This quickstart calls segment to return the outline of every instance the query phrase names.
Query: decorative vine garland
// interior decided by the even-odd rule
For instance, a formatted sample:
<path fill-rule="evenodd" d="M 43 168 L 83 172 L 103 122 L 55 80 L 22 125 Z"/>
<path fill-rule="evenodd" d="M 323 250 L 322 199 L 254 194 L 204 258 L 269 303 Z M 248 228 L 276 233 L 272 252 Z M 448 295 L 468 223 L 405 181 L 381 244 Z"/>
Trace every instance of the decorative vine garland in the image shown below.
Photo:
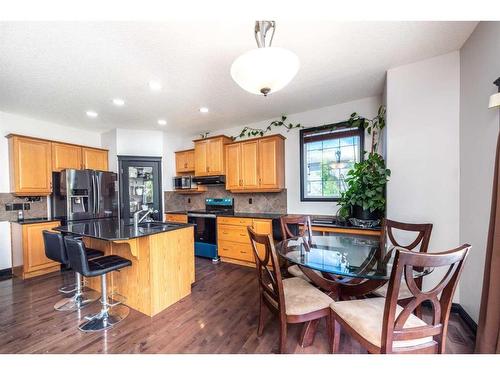
<path fill-rule="evenodd" d="M 355 112 L 351 114 L 349 119 L 347 121 L 350 127 L 358 127 L 362 126 L 368 133 L 372 135 L 372 153 L 377 152 L 378 140 L 379 135 L 377 131 L 382 129 L 385 125 L 385 107 L 381 105 L 376 116 L 372 119 L 367 119 L 360 116 Z M 282 127 L 286 128 L 287 132 L 293 129 L 300 129 L 305 128 L 300 124 L 285 123 L 287 116 L 282 114 L 281 119 L 273 121 L 264 129 L 254 128 L 246 126 L 242 129 L 239 135 L 231 137 L 233 141 L 247 137 L 263 136 L 267 133 L 271 131 L 273 127 L 277 128 Z M 338 126 L 333 124 L 328 128 L 332 131 L 336 130 Z M 208 137 L 209 132 L 200 134 L 201 138 L 203 139 Z"/>
<path fill-rule="evenodd" d="M 233 141 L 237 140 L 239 138 L 258 136 L 263 136 L 267 133 L 271 131 L 273 127 L 284 127 L 289 131 L 296 128 L 303 128 L 300 123 L 295 125 L 291 123 L 287 124 L 285 122 L 287 118 L 287 115 L 282 115 L 281 120 L 277 120 L 273 121 L 264 129 L 253 128 L 246 126 L 243 128 L 239 135 L 231 137 Z"/>

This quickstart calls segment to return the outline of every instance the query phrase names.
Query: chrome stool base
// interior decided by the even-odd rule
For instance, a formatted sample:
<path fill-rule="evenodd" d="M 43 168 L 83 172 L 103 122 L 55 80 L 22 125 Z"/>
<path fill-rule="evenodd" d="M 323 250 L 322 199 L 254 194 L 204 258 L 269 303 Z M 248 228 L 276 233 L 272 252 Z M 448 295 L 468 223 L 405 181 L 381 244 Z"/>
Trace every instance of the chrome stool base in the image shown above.
<path fill-rule="evenodd" d="M 121 321 L 128 316 L 129 312 L 129 308 L 123 305 L 116 305 L 118 306 L 109 307 L 106 311 L 102 311 L 93 316 L 87 317 L 88 321 L 83 323 L 79 326 L 79 330 L 86 332 L 90 332 L 101 331 L 109 328 L 113 326 Z"/>
<path fill-rule="evenodd" d="M 111 304 L 107 292 L 106 274 L 101 274 L 101 310 L 97 313 L 93 315 L 87 316 L 84 318 L 88 321 L 80 324 L 79 329 L 85 332 L 92 332 L 104 330 L 110 328 L 121 321 L 128 316 L 130 309 L 122 304 L 126 298 L 116 293 L 112 293 L 110 297 L 115 297 L 115 298 L 110 299 L 116 301 Z M 117 301 L 116 297 L 121 297 Z"/>
<path fill-rule="evenodd" d="M 91 290 L 80 293 L 79 295 L 76 294 L 72 297 L 68 298 L 64 298 L 59 301 L 54 305 L 54 309 L 58 311 L 75 311 L 79 310 L 92 303 L 96 301 L 100 298 L 100 294 L 98 292 Z"/>

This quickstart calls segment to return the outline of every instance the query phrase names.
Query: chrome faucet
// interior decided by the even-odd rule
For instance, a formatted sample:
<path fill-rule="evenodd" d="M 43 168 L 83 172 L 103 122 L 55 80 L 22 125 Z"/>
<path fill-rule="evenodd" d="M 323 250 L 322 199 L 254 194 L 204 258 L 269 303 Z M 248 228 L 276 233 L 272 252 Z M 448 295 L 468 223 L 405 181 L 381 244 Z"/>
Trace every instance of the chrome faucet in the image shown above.
<path fill-rule="evenodd" d="M 146 219 L 150 214 L 158 212 L 157 210 L 153 210 L 153 208 L 145 208 L 147 209 L 142 209 L 140 210 L 135 212 L 133 216 L 133 222 L 134 228 L 137 232 L 138 228 L 138 225 Z M 139 217 L 142 212 L 146 212 L 143 216 L 139 218 Z"/>

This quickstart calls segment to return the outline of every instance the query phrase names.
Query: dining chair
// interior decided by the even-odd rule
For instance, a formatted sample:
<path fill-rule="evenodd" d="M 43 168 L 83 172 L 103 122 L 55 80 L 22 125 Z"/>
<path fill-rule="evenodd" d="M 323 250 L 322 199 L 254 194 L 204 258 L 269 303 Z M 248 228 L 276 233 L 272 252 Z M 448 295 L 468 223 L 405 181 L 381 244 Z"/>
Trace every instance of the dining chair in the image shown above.
<path fill-rule="evenodd" d="M 384 249 L 388 244 L 388 239 L 390 243 L 390 248 L 399 247 L 411 251 L 422 253 L 427 253 L 433 225 L 429 223 L 421 224 L 399 222 L 392 220 L 384 219 L 382 223 L 382 228 L 380 238 L 380 249 Z M 411 233 L 416 236 L 414 240 L 407 244 L 402 244 L 401 241 L 396 239 L 395 230 L 406 232 L 405 234 Z M 412 297 L 412 294 L 405 283 L 401 283 L 399 298 L 400 303 L 405 303 L 406 300 Z M 373 294 L 382 297 L 386 297 L 388 292 L 388 282 L 374 291 Z M 421 290 L 422 286 L 422 278 L 420 277 L 415 279 L 417 285 Z M 417 308 L 417 315 L 421 317 L 421 311 Z"/>
<path fill-rule="evenodd" d="M 282 234 L 282 240 L 286 240 L 290 238 L 297 237 L 303 237 L 307 236 L 310 241 L 312 235 L 312 231 L 311 220 L 309 216 L 301 215 L 288 215 L 280 217 L 281 230 Z M 288 273 L 293 276 L 301 278 L 309 282 L 311 282 L 309 278 L 302 272 L 298 265 L 292 265 L 287 268 Z M 314 272 L 320 274 L 319 270 Z"/>
<path fill-rule="evenodd" d="M 371 353 L 402 353 L 415 354 L 419 353 L 432 354 L 445 352 L 448 323 L 453 296 L 471 245 L 465 244 L 458 248 L 440 253 L 417 253 L 401 248 L 395 248 L 396 253 L 389 282 L 387 298 L 372 298 L 357 300 L 335 302 L 331 304 L 332 314 L 334 321 L 332 325 L 332 352 L 339 352 L 340 326 Z M 439 268 L 447 268 L 445 275 L 438 284 L 428 291 L 421 290 L 413 277 L 414 270 L 418 268 Z M 430 301 L 431 307 L 432 323 L 427 323 L 412 313 L 425 301 Z M 398 305 L 398 296 L 400 292 L 400 287 L 403 279 L 412 294 L 411 301 L 404 307 Z"/>
<path fill-rule="evenodd" d="M 295 277 L 283 279 L 281 273 L 275 248 L 270 235 L 258 234 L 249 226 L 248 231 L 255 260 L 258 277 L 260 304 L 258 330 L 257 335 L 261 336 L 263 332 L 266 307 L 272 312 L 279 316 L 280 326 L 280 342 L 279 347 L 280 353 L 286 353 L 287 324 L 310 322 L 317 319 L 326 318 L 328 332 L 332 332 L 330 306 L 334 300 L 300 277 Z"/>

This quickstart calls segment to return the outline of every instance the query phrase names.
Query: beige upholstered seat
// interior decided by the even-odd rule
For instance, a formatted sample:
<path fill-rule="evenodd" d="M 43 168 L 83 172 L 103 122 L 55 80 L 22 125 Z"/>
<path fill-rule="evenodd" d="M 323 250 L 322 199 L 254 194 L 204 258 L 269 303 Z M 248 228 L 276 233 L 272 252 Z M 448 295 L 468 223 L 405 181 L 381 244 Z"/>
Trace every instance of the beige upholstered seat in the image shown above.
<path fill-rule="evenodd" d="M 284 279 L 282 280 L 284 292 L 285 304 L 285 309 L 286 315 L 301 315 L 306 314 L 326 308 L 328 308 L 333 301 L 334 300 L 304 280 L 298 277 L 294 277 L 292 278 Z M 264 295 L 269 301 L 275 305 L 274 300 L 269 297 L 264 292 Z M 271 283 L 268 287 L 272 288 Z"/>
<path fill-rule="evenodd" d="M 293 265 L 287 268 L 288 273 L 292 275 L 292 276 L 299 277 L 308 282 L 312 282 L 311 281 L 301 270 L 298 265 Z M 319 271 L 313 270 L 316 273 L 320 276 L 321 276 L 321 273 Z"/>
<path fill-rule="evenodd" d="M 413 295 L 409 289 L 405 281 L 402 281 L 401 284 L 398 297 L 398 300 L 400 300 L 413 297 Z M 385 297 L 387 296 L 388 288 L 388 282 L 381 287 L 377 289 L 372 293 L 381 297 Z"/>
<path fill-rule="evenodd" d="M 386 298 L 369 298 L 358 300 L 333 302 L 330 306 L 335 313 L 360 335 L 372 344 L 381 348 L 381 340 L 384 310 Z M 393 341 L 393 347 L 398 348 L 407 347 L 424 344 L 433 340 L 432 336 L 418 339 L 398 341 Z M 411 313 L 403 328 L 411 328 L 425 326 L 426 323 Z M 398 304 L 396 313 L 397 317 L 403 309 Z"/>

